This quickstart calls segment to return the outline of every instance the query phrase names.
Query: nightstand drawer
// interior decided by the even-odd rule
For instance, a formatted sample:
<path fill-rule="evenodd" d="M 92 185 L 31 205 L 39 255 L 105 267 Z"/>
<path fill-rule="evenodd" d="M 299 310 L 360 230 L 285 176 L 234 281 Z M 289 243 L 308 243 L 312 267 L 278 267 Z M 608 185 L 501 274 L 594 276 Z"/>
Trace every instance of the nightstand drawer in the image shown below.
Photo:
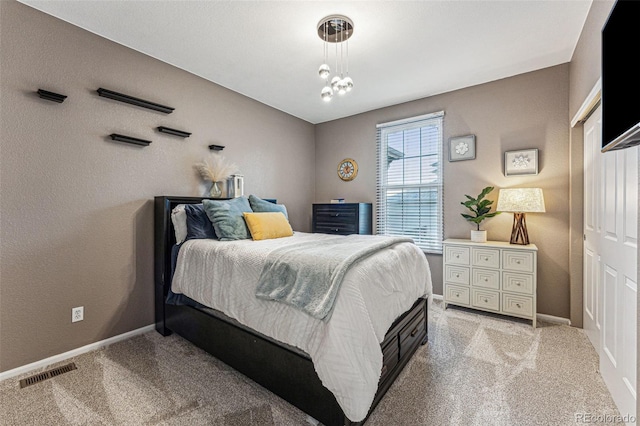
<path fill-rule="evenodd" d="M 449 246 L 445 247 L 444 259 L 445 263 L 451 264 L 464 265 L 469 265 L 470 261 L 470 251 L 469 247 Z"/>
<path fill-rule="evenodd" d="M 500 250 L 496 249 L 484 248 L 477 248 L 473 247 L 471 254 L 472 266 L 478 266 L 490 268 L 500 268 Z"/>
<path fill-rule="evenodd" d="M 471 298 L 471 306 L 493 311 L 500 312 L 500 293 L 496 291 L 476 289 L 472 289 Z"/>
<path fill-rule="evenodd" d="M 491 270 L 476 268 L 472 268 L 471 285 L 475 287 L 480 287 L 498 290 L 500 289 L 500 274 L 498 270 Z"/>
<path fill-rule="evenodd" d="M 534 256 L 532 252 L 512 250 L 504 250 L 502 254 L 503 268 L 509 270 L 527 272 L 534 272 Z"/>
<path fill-rule="evenodd" d="M 519 293 L 531 295 L 533 294 L 533 276 L 531 275 L 511 272 L 503 271 L 503 290 L 506 291 Z"/>
<path fill-rule="evenodd" d="M 519 316 L 524 316 L 528 318 L 532 318 L 534 313 L 533 310 L 533 298 L 531 297 L 517 295 L 505 293 L 503 293 L 503 311 L 506 313 L 513 314 Z"/>
<path fill-rule="evenodd" d="M 470 273 L 469 268 L 460 266 L 446 265 L 444 273 L 444 281 L 457 284 L 469 285 L 470 279 Z"/>
<path fill-rule="evenodd" d="M 470 302 L 470 292 L 469 288 L 461 287 L 453 285 L 446 285 L 445 298 L 445 302 L 469 306 Z"/>

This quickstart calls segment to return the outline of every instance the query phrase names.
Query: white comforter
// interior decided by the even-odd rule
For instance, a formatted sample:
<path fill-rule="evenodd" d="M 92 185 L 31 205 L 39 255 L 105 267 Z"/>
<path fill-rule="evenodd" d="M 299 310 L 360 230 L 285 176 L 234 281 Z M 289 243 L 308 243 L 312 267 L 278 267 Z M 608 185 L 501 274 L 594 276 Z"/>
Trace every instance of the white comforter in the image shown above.
<path fill-rule="evenodd" d="M 432 290 L 430 270 L 424 254 L 418 247 L 410 243 L 398 244 L 359 261 L 345 275 L 331 319 L 326 323 L 286 304 L 255 298 L 255 290 L 266 256 L 274 249 L 290 243 L 334 237 L 330 235 L 295 232 L 292 237 L 259 241 L 245 240 L 236 241 L 190 240 L 181 247 L 172 284 L 172 292 L 184 294 L 205 305 L 220 311 L 249 327 L 275 339 L 301 349 L 310 355 L 319 378 L 334 395 L 348 418 L 355 422 L 363 420 L 368 412 L 376 392 L 382 368 L 382 354 L 380 345 L 388 329 L 396 318 L 411 307 L 418 297 L 430 295 Z"/>

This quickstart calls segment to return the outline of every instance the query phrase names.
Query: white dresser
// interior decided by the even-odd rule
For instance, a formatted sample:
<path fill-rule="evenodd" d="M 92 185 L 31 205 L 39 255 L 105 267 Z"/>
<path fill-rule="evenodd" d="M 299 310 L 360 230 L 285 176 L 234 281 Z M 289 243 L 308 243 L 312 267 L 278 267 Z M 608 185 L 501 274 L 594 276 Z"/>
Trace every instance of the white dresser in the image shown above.
<path fill-rule="evenodd" d="M 533 244 L 525 245 L 514 245 L 507 242 L 489 241 L 485 243 L 477 243 L 461 239 L 448 239 L 443 242 L 443 289 L 445 306 L 452 304 L 531 320 L 535 329 L 536 322 L 537 247 Z"/>

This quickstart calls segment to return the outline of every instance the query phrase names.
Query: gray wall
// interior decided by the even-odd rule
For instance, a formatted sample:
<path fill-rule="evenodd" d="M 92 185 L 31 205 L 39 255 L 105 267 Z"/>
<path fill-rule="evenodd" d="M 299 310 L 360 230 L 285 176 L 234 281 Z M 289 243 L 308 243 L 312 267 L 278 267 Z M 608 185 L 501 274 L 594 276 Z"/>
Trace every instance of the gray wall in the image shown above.
<path fill-rule="evenodd" d="M 314 187 L 314 127 L 310 124 L 16 2 L 0 1 L 0 91 L 1 97 L 0 122 L 0 371 L 4 371 L 153 323 L 153 197 L 157 195 L 202 195 L 208 190 L 191 167 L 209 153 L 207 145 L 214 143 L 225 145 L 224 156 L 237 163 L 245 175 L 245 192 L 276 198 L 287 205 L 294 230 L 309 230 Z M 95 91 L 100 86 L 175 107 L 175 112 L 167 115 L 98 97 Z M 108 141 L 106 136 L 114 132 L 152 140 L 152 145 L 142 148 Z M 33 92 L 40 87 L 70 96 L 62 105 L 39 99 Z M 153 130 L 158 124 L 194 132 L 187 140 L 160 134 Z M 85 321 L 70 324 L 71 307 L 85 306 Z"/>
<path fill-rule="evenodd" d="M 615 1 L 601 0 L 593 2 L 574 52 L 569 69 L 570 80 L 569 120 L 573 119 L 600 77 L 601 71 L 601 30 Z M 578 125 L 570 129 L 570 203 L 572 207 L 570 221 L 570 272 L 571 280 L 570 289 L 571 311 L 570 316 L 573 326 L 582 327 L 583 301 L 583 267 L 582 263 L 583 237 L 583 125 Z"/>
<path fill-rule="evenodd" d="M 386 108 L 322 124 L 316 126 L 316 202 L 326 202 L 333 197 L 343 197 L 352 202 L 376 202 L 376 124 L 437 111 L 444 110 L 444 140 L 457 135 L 476 134 L 477 155 L 475 160 L 450 163 L 444 158 L 444 238 L 468 238 L 472 226 L 459 215 L 465 210 L 460 204 L 466 194 L 477 195 L 484 186 L 491 185 L 497 188 L 512 187 L 543 187 L 547 213 L 527 215 L 527 223 L 531 241 L 539 247 L 538 286 L 538 312 L 563 317 L 569 317 L 569 250 L 568 246 L 569 212 L 569 128 L 568 115 L 569 65 L 563 64 L 558 66 Z M 540 151 L 540 172 L 538 176 L 518 177 L 504 177 L 503 172 L 503 151 L 537 147 Z M 482 223 L 490 240 L 509 241 L 513 214 L 503 214 Z M 341 182 L 336 173 L 337 163 L 344 157 L 354 158 L 359 163 L 359 174 L 353 182 Z M 442 257 L 430 254 L 428 258 L 434 277 L 434 291 L 442 295 Z M 497 190 L 491 194 L 492 199 L 497 199 Z"/>

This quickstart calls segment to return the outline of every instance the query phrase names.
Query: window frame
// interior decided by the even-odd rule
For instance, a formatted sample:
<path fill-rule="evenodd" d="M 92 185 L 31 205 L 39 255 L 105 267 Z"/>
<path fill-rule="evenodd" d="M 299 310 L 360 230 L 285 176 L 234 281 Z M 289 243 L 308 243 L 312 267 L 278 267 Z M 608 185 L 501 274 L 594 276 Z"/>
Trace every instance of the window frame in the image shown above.
<path fill-rule="evenodd" d="M 432 113 L 385 123 L 378 124 L 376 133 L 377 155 L 377 174 L 376 190 L 377 194 L 376 219 L 376 234 L 381 235 L 392 235 L 387 232 L 389 218 L 387 210 L 387 196 L 389 190 L 398 190 L 402 191 L 411 189 L 435 191 L 437 193 L 435 213 L 437 221 L 436 237 L 414 242 L 426 253 L 433 254 L 442 254 L 442 243 L 444 232 L 444 209 L 443 178 L 444 158 L 443 151 L 444 127 L 444 111 Z M 393 160 L 389 161 L 389 143 L 387 137 L 390 134 L 413 129 L 419 129 L 436 125 L 438 131 L 436 144 L 437 165 L 436 182 L 409 184 L 395 184 L 389 185 L 387 181 L 389 166 Z M 426 155 L 422 154 L 417 158 L 421 159 L 433 154 Z M 407 235 L 411 237 L 415 239 L 415 235 Z"/>

